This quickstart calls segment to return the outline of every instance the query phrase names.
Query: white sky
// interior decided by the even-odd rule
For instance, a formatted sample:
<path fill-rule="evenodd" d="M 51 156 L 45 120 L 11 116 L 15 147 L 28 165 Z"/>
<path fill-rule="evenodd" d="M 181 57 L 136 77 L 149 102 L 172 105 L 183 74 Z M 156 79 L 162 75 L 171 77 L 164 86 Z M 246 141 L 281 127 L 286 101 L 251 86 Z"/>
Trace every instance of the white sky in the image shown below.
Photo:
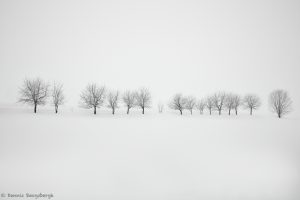
<path fill-rule="evenodd" d="M 0 0 L 0 103 L 16 103 L 18 89 L 25 77 L 31 78 L 40 77 L 50 82 L 56 81 L 64 84 L 69 105 L 78 105 L 80 91 L 90 82 L 95 82 L 120 90 L 133 89 L 143 86 L 151 88 L 155 104 L 159 99 L 166 102 L 176 91 L 201 97 L 219 90 L 237 92 L 241 94 L 256 93 L 262 97 L 266 108 L 268 94 L 274 89 L 281 88 L 288 90 L 293 98 L 295 109 L 300 109 L 299 81 L 300 69 L 300 1 L 264 1 L 260 0 L 250 1 L 186 1 L 162 0 L 140 1 L 84 1 Z"/>

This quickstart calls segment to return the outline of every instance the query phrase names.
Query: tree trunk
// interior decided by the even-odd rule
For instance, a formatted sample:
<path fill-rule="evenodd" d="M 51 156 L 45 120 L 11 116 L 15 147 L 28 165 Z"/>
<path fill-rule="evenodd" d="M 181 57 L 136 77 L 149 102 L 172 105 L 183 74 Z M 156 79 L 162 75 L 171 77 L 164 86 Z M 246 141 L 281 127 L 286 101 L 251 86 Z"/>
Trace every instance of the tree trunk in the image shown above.
<path fill-rule="evenodd" d="M 180 114 L 182 115 L 182 110 L 180 110 Z"/>
<path fill-rule="evenodd" d="M 144 107 L 142 107 L 142 114 L 144 114 Z"/>
<path fill-rule="evenodd" d="M 221 109 L 219 109 L 219 115 L 221 115 Z"/>
<path fill-rule="evenodd" d="M 34 113 L 38 112 L 37 111 L 37 104 L 35 102 L 34 107 Z"/>
<path fill-rule="evenodd" d="M 57 115 L 58 111 L 58 106 L 55 106 L 55 112 Z"/>
<path fill-rule="evenodd" d="M 252 115 L 252 108 L 250 108 L 250 115 Z"/>
<path fill-rule="evenodd" d="M 114 116 L 115 112 L 115 109 L 113 107 L 112 109 L 112 113 Z"/>
<path fill-rule="evenodd" d="M 96 107 L 94 107 L 94 113 L 96 116 Z"/>
<path fill-rule="evenodd" d="M 190 110 L 191 116 L 192 114 L 192 110 Z"/>
<path fill-rule="evenodd" d="M 210 116 L 212 114 L 211 109 L 209 109 L 210 112 Z"/>
<path fill-rule="evenodd" d="M 231 115 L 231 109 L 229 109 L 229 113 L 227 114 Z"/>
<path fill-rule="evenodd" d="M 127 114 L 129 114 L 129 109 L 131 108 L 127 107 Z"/>
<path fill-rule="evenodd" d="M 238 112 L 236 108 L 235 110 L 235 114 L 238 115 Z"/>

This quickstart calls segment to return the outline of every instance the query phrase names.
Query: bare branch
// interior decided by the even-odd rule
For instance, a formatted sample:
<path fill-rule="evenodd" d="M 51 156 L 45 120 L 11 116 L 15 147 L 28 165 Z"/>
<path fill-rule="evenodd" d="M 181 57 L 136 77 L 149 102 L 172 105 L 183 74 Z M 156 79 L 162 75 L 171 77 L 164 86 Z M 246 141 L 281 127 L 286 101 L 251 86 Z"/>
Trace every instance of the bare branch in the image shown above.
<path fill-rule="evenodd" d="M 110 91 L 108 94 L 107 98 L 108 104 L 107 106 L 112 109 L 112 114 L 115 114 L 115 109 L 118 108 L 119 98 L 119 91 Z"/>
<path fill-rule="evenodd" d="M 169 102 L 169 106 L 171 109 L 178 110 L 179 110 L 181 115 L 182 115 L 182 113 L 185 108 L 186 102 L 186 98 L 183 97 L 182 94 L 176 94 L 172 99 L 170 103 Z"/>
<path fill-rule="evenodd" d="M 208 108 L 210 115 L 212 114 L 212 110 L 214 107 L 214 105 L 213 96 L 208 96 L 206 100 L 206 107 Z"/>
<path fill-rule="evenodd" d="M 145 108 L 149 108 L 151 105 L 151 95 L 148 89 L 146 88 L 141 88 L 136 92 L 135 97 L 136 95 L 136 105 L 142 109 L 142 114 L 144 114 Z"/>
<path fill-rule="evenodd" d="M 254 110 L 258 109 L 261 105 L 261 101 L 259 97 L 257 95 L 251 94 L 249 94 L 245 96 L 243 101 L 244 103 L 244 107 L 248 109 L 250 109 L 250 115 L 252 115 L 253 110 Z"/>
<path fill-rule="evenodd" d="M 48 95 L 48 91 L 49 85 L 39 78 L 37 78 L 33 80 L 26 79 L 24 80 L 22 88 L 20 90 L 20 95 L 19 102 L 20 102 L 35 106 L 34 107 L 34 113 L 36 113 L 37 109 L 37 105 L 45 105 Z"/>
<path fill-rule="evenodd" d="M 55 113 L 58 113 L 58 107 L 63 104 L 64 104 L 65 96 L 64 98 L 63 90 L 63 86 L 62 84 L 58 84 L 54 83 L 52 91 L 52 102 L 55 108 Z"/>
<path fill-rule="evenodd" d="M 214 108 L 216 108 L 218 110 L 219 114 L 220 116 L 223 109 L 223 106 L 225 102 L 226 94 L 225 92 L 221 92 L 214 94 L 212 97 Z"/>
<path fill-rule="evenodd" d="M 228 114 L 230 115 L 231 114 L 231 110 L 234 109 L 234 103 L 235 95 L 230 93 L 231 94 L 227 94 L 225 98 L 224 104 L 225 108 L 229 109 L 228 110 Z"/>
<path fill-rule="evenodd" d="M 106 91 L 105 86 L 98 86 L 98 85 L 94 83 L 95 84 L 88 84 L 86 88 L 83 91 L 80 97 L 81 99 L 81 105 L 85 108 L 89 109 L 90 108 L 94 108 L 94 114 L 96 114 L 96 109 L 102 106 L 104 102 L 105 98 L 105 93 Z"/>
<path fill-rule="evenodd" d="M 237 116 L 238 112 L 238 109 L 241 104 L 242 106 L 242 100 L 240 96 L 238 95 L 234 95 L 233 98 L 233 107 Z"/>
<path fill-rule="evenodd" d="M 204 108 L 205 110 L 206 104 L 207 104 L 205 99 L 201 99 L 197 102 L 196 107 L 200 112 L 200 114 L 203 114 Z"/>
<path fill-rule="evenodd" d="M 277 114 L 278 118 L 280 118 L 285 115 L 292 111 L 292 101 L 288 94 L 288 92 L 284 90 L 276 90 L 272 92 L 269 97 L 269 104 L 271 108 L 271 110 Z"/>
<path fill-rule="evenodd" d="M 129 114 L 129 110 L 136 105 L 136 97 L 135 92 L 133 92 L 128 90 L 124 92 L 122 99 L 124 103 L 127 108 L 127 114 Z"/>
<path fill-rule="evenodd" d="M 190 111 L 191 115 L 192 113 L 192 112 L 196 105 L 196 98 L 192 96 L 190 96 L 186 97 L 186 99 L 185 108 Z"/>

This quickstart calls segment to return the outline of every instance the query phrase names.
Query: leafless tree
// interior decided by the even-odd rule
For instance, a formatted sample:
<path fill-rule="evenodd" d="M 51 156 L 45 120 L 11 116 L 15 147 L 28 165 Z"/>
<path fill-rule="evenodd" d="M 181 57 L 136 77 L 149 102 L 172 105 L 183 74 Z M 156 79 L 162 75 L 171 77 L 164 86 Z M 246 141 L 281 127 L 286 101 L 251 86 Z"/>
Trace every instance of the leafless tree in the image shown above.
<path fill-rule="evenodd" d="M 203 99 L 201 99 L 197 102 L 196 107 L 200 112 L 200 114 L 203 114 L 203 112 L 206 106 L 206 101 Z"/>
<path fill-rule="evenodd" d="M 58 107 L 63 104 L 65 99 L 63 91 L 63 86 L 62 84 L 58 84 L 54 83 L 52 91 L 52 102 L 55 108 L 55 113 L 58 113 Z"/>
<path fill-rule="evenodd" d="M 206 100 L 206 107 L 208 108 L 210 115 L 212 114 L 212 110 L 214 107 L 213 97 L 212 96 L 208 96 Z"/>
<path fill-rule="evenodd" d="M 159 104 L 158 102 L 158 109 L 159 113 L 162 113 L 164 108 L 164 104 L 160 102 Z"/>
<path fill-rule="evenodd" d="M 225 98 L 224 105 L 228 110 L 228 114 L 230 115 L 231 114 L 231 110 L 234 109 L 234 101 L 235 95 L 230 93 L 228 94 L 227 94 Z"/>
<path fill-rule="evenodd" d="M 151 95 L 148 89 L 146 88 L 141 88 L 136 92 L 135 96 L 136 94 L 136 105 L 142 109 L 142 114 L 144 114 L 145 110 L 145 108 L 149 108 L 151 105 Z"/>
<path fill-rule="evenodd" d="M 244 107 L 248 109 L 250 109 L 250 115 L 252 115 L 253 110 L 254 110 L 258 109 L 261 105 L 261 101 L 259 97 L 257 95 L 251 94 L 249 94 L 245 96 L 243 100 L 244 104 Z"/>
<path fill-rule="evenodd" d="M 181 115 L 182 115 L 183 111 L 185 108 L 186 103 L 186 99 L 181 95 L 183 94 L 176 94 L 172 99 L 170 103 L 169 102 L 169 106 L 171 109 L 178 110 L 179 110 Z"/>
<path fill-rule="evenodd" d="M 196 98 L 192 96 L 190 96 L 186 97 L 186 99 L 185 108 L 190 111 L 191 115 L 192 114 L 194 107 L 195 109 L 196 103 Z"/>
<path fill-rule="evenodd" d="M 128 90 L 126 91 L 125 91 L 122 97 L 122 99 L 127 108 L 127 114 L 129 114 L 129 110 L 136 105 L 136 97 L 135 92 L 133 92 Z"/>
<path fill-rule="evenodd" d="M 238 113 L 238 109 L 241 104 L 242 104 L 242 100 L 240 96 L 238 95 L 234 95 L 233 102 L 234 100 L 233 107 L 235 111 L 236 116 Z"/>
<path fill-rule="evenodd" d="M 214 108 L 216 108 L 218 111 L 220 116 L 223 109 L 223 106 L 225 102 L 226 94 L 225 92 L 220 92 L 218 93 L 214 94 L 212 98 L 213 98 L 213 102 Z"/>
<path fill-rule="evenodd" d="M 280 118 L 285 115 L 292 111 L 292 101 L 287 91 L 283 90 L 276 90 L 272 92 L 269 97 L 269 103 L 272 111 L 276 113 L 278 117 L 279 118 Z"/>
<path fill-rule="evenodd" d="M 88 84 L 81 94 L 80 99 L 81 97 L 81 103 L 83 107 L 89 109 L 89 108 L 93 108 L 94 110 L 94 114 L 96 114 L 97 107 L 98 108 L 99 108 L 103 105 L 105 98 L 105 90 L 106 92 L 105 86 L 98 86 L 98 85 L 94 83 L 92 84 Z"/>
<path fill-rule="evenodd" d="M 39 78 L 37 78 L 32 80 L 26 79 L 24 80 L 23 85 L 20 89 L 20 95 L 19 102 L 20 102 L 35 106 L 34 107 L 34 113 L 38 112 L 37 111 L 37 106 L 40 105 L 44 105 L 46 104 L 46 100 L 48 96 L 48 91 L 49 85 Z"/>
<path fill-rule="evenodd" d="M 107 106 L 112 109 L 112 113 L 114 116 L 116 108 L 118 108 L 119 98 L 119 91 L 110 91 L 108 94 L 107 98 L 108 104 Z"/>

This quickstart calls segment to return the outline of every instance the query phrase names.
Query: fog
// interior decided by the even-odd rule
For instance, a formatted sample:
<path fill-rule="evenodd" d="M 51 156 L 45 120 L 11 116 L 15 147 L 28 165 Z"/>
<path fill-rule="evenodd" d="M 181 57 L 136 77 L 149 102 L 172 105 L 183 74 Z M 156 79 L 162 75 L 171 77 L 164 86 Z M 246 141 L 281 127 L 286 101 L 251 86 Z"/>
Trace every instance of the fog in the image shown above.
<path fill-rule="evenodd" d="M 0 8 L 0 104 L 14 104 L 17 100 L 18 90 L 24 78 L 40 77 L 52 83 L 56 81 L 64 84 L 68 106 L 78 106 L 79 94 L 87 83 L 94 82 L 119 90 L 134 89 L 144 86 L 151 90 L 155 102 L 160 101 L 166 102 L 175 93 L 193 94 L 199 97 L 221 90 L 240 93 L 257 93 L 263 100 L 263 109 L 267 110 L 266 101 L 269 93 L 276 88 L 286 89 L 292 95 L 295 110 L 300 110 L 300 97 L 297 86 L 299 82 L 300 46 L 300 1 L 140 1 L 41 1 L 1 0 Z"/>
<path fill-rule="evenodd" d="M 300 69 L 300 1 L 259 0 L 249 1 L 197 1 L 181 0 L 126 1 L 16 0 L 0 0 L 0 9 L 0 179 L 1 198 L 10 193 L 54 193 L 54 199 L 210 199 L 277 199 L 294 200 L 299 199 L 300 169 L 299 121 L 300 105 L 299 81 Z M 187 110 L 181 116 L 177 110 L 164 109 L 159 115 L 156 104 L 160 102 L 167 103 L 174 94 L 179 92 L 199 98 L 219 91 L 234 92 L 239 94 L 256 93 L 262 100 L 262 107 L 250 117 L 249 110 L 239 110 L 239 114 L 229 116 L 225 110 L 220 117 L 215 110 L 210 117 L 207 110 L 201 116 L 197 110 L 191 116 Z M 79 95 L 89 82 L 105 85 L 108 89 L 133 90 L 143 86 L 150 90 L 153 98 L 152 110 L 146 109 L 145 116 L 135 107 L 128 116 L 123 105 L 113 116 L 109 108 L 101 109 L 93 116 L 92 111 L 79 108 Z M 33 107 L 18 108 L 18 91 L 24 79 L 41 77 L 50 84 L 63 83 L 67 103 L 54 115 L 54 108 L 38 108 L 38 114 L 33 114 Z M 267 104 L 268 96 L 273 89 L 283 89 L 288 91 L 293 101 L 293 113 L 281 119 L 270 113 Z"/>

